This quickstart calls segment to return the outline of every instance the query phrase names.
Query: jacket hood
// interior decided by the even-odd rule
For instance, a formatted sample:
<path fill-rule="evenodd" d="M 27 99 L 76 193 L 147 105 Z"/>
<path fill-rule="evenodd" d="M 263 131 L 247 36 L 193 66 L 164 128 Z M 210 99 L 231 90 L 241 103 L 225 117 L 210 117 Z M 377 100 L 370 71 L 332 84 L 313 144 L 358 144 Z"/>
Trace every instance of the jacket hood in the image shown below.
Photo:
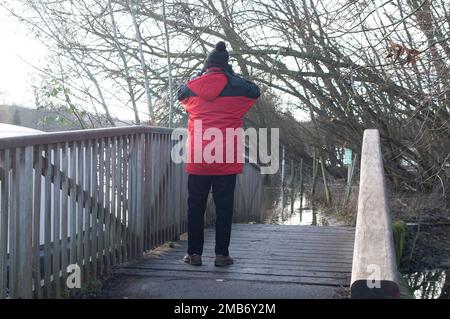
<path fill-rule="evenodd" d="M 213 100 L 217 98 L 223 90 L 228 82 L 228 77 L 224 73 L 220 72 L 211 72 L 198 77 L 192 80 L 187 83 L 188 88 L 198 96 L 206 100 Z"/>

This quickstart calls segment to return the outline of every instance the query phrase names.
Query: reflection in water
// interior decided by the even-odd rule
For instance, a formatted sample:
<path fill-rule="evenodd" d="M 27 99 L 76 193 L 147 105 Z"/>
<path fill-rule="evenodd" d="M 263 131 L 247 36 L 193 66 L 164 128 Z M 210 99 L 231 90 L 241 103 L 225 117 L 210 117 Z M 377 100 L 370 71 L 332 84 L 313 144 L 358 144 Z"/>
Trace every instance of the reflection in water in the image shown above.
<path fill-rule="evenodd" d="M 290 190 L 286 189 L 283 193 L 279 187 L 263 187 L 262 206 L 262 223 L 290 225 L 321 225 L 325 226 L 328 225 L 328 220 L 318 210 L 313 207 L 307 207 L 312 205 L 306 200 L 305 195 L 301 201 L 299 196 L 293 199 L 293 205 L 291 205 Z"/>
<path fill-rule="evenodd" d="M 321 212 L 311 206 L 310 202 L 304 196 L 302 201 L 298 198 L 294 198 L 293 205 L 291 205 L 290 190 L 281 191 L 280 187 L 263 187 L 262 200 L 262 214 L 261 219 L 263 223 L 273 224 L 294 225 L 310 225 L 327 226 L 330 222 L 333 224 L 340 224 L 329 217 L 325 218 Z M 432 270 L 430 271 L 425 271 L 409 274 L 405 274 L 404 277 L 407 281 L 417 299 L 450 299 L 450 270 Z"/>
<path fill-rule="evenodd" d="M 433 270 L 413 273 L 411 274 L 405 274 L 404 276 L 414 293 L 416 299 L 450 299 L 450 270 L 438 270 Z"/>

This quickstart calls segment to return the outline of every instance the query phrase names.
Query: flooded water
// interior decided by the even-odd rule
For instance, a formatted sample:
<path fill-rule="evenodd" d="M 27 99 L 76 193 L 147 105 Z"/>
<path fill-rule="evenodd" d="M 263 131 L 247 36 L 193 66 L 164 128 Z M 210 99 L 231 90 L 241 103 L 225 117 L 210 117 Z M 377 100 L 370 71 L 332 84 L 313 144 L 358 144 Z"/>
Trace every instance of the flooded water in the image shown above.
<path fill-rule="evenodd" d="M 437 270 L 424 271 L 407 274 L 403 276 L 406 280 L 412 291 L 416 299 L 450 299 L 450 270 L 435 269 Z"/>
<path fill-rule="evenodd" d="M 332 219 L 328 216 L 326 216 L 319 210 L 314 208 L 304 195 L 301 200 L 298 195 L 292 199 L 290 190 L 286 189 L 282 192 L 280 187 L 267 187 L 263 187 L 262 198 L 262 211 L 261 222 L 268 224 L 295 225 L 328 226 L 339 225 L 339 222 Z M 410 288 L 416 299 L 450 299 L 450 270 L 446 269 L 435 269 L 437 270 L 422 271 L 403 275 Z"/>
<path fill-rule="evenodd" d="M 301 200 L 298 193 L 295 198 L 291 199 L 291 191 L 286 188 L 283 193 L 280 187 L 264 187 L 262 195 L 262 222 L 268 224 L 294 225 L 330 226 L 329 218 L 326 218 L 319 210 L 314 208 L 304 195 Z"/>

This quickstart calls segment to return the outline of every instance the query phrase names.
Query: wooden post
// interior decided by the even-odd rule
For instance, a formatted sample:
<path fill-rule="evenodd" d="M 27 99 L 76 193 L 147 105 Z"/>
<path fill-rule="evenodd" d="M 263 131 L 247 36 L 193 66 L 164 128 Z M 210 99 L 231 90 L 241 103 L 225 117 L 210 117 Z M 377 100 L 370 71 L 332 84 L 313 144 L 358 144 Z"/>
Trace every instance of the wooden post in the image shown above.
<path fill-rule="evenodd" d="M 104 217 L 105 209 L 104 211 L 105 204 L 104 200 L 105 188 L 105 140 L 106 139 L 102 138 L 98 140 L 99 146 L 99 154 L 98 163 L 99 167 L 98 169 L 99 173 L 98 194 L 98 201 L 97 206 L 99 210 L 98 213 L 98 240 L 97 244 L 99 265 L 98 269 L 98 273 L 101 277 L 104 273 Z"/>
<path fill-rule="evenodd" d="M 90 221 L 89 198 L 89 188 L 88 188 L 90 176 L 89 174 L 90 166 L 91 142 L 90 139 L 84 143 L 84 152 L 82 152 L 83 167 L 81 173 L 83 177 L 83 183 L 81 183 L 81 189 L 82 199 L 80 203 L 82 211 L 83 220 L 82 233 L 82 245 L 84 266 L 84 270 L 82 278 L 84 278 L 86 283 L 90 281 L 91 277 L 90 264 L 89 237 L 90 239 Z"/>
<path fill-rule="evenodd" d="M 45 298 L 51 298 L 52 287 L 51 284 L 51 171 L 51 158 L 52 147 L 49 145 L 47 145 L 45 151 L 45 155 L 47 163 L 45 171 L 45 191 L 44 226 L 44 278 L 44 282 Z"/>
<path fill-rule="evenodd" d="M 317 165 L 316 152 L 314 148 L 313 156 L 313 160 L 312 175 L 311 195 L 311 201 L 315 200 L 314 199 L 315 189 L 317 173 Z"/>
<path fill-rule="evenodd" d="M 351 171 L 351 166 L 353 165 L 347 165 L 347 189 L 349 184 L 351 177 L 350 179 Z"/>
<path fill-rule="evenodd" d="M 283 145 L 282 150 L 282 157 L 281 174 L 281 187 L 284 188 L 285 172 L 285 148 Z"/>
<path fill-rule="evenodd" d="M 137 174 L 136 165 L 136 139 L 135 135 L 130 135 L 129 139 L 130 143 L 130 155 L 128 169 L 129 186 L 128 189 L 128 230 L 128 251 L 129 259 L 135 259 L 135 245 L 136 227 L 137 229 L 135 222 L 136 218 L 136 172 Z"/>
<path fill-rule="evenodd" d="M 317 213 L 314 209 L 314 207 L 312 207 L 312 220 L 311 224 L 312 226 L 316 226 L 317 224 Z"/>
<path fill-rule="evenodd" d="M 69 147 L 67 142 L 66 142 L 63 149 L 62 156 L 62 171 L 64 175 L 64 178 L 62 182 L 62 200 L 61 223 L 61 260 L 62 280 L 62 284 L 64 288 L 65 286 L 67 275 L 66 271 L 68 263 L 68 203 L 69 184 L 68 177 L 69 171 L 68 167 L 69 163 L 68 151 Z M 41 175 L 39 171 L 39 185 L 41 182 Z M 40 151 L 39 153 L 39 159 L 43 158 L 42 157 Z M 35 193 L 37 197 L 40 196 L 40 190 L 39 193 Z M 40 285 L 40 279 L 39 281 L 39 287 Z"/>
<path fill-rule="evenodd" d="M 33 236 L 33 273 L 34 295 L 35 297 L 40 299 L 42 298 L 41 279 L 40 254 L 40 237 L 41 215 L 44 212 L 41 212 L 41 178 L 42 174 L 43 162 L 42 152 L 43 148 L 42 145 L 38 145 L 36 152 L 34 175 L 34 212 L 33 221 L 34 225 Z M 1 290 L 1 284 L 0 287 Z"/>
<path fill-rule="evenodd" d="M 300 161 L 300 166 L 299 171 L 300 169 L 299 175 L 300 173 L 299 179 L 300 195 L 299 193 L 300 199 L 300 219 L 301 217 L 303 206 L 303 181 L 303 158 L 301 158 Z"/>
<path fill-rule="evenodd" d="M 117 206 L 118 204 L 117 227 L 117 235 L 118 257 L 118 262 L 121 263 L 123 262 L 123 225 L 124 223 L 122 214 L 125 200 L 125 197 L 123 191 L 123 183 L 124 185 L 123 176 L 123 166 L 124 168 L 123 159 L 125 156 L 126 152 L 124 152 L 124 137 L 119 137 L 118 154 L 118 184 L 118 188 L 117 192 L 118 194 L 118 199 Z"/>
<path fill-rule="evenodd" d="M 295 190 L 295 182 L 296 172 L 294 166 L 294 162 L 291 158 L 291 171 L 290 190 L 290 210 L 292 215 L 294 212 L 294 204 L 296 191 Z"/>
<path fill-rule="evenodd" d="M 18 273 L 20 277 L 18 281 L 18 289 L 17 297 L 20 298 L 28 299 L 32 298 L 32 229 L 32 211 L 33 183 L 31 183 L 33 172 L 33 146 L 29 146 L 24 148 L 21 152 L 19 172 L 19 186 L 18 190 L 20 193 L 18 205 L 18 240 Z"/>
<path fill-rule="evenodd" d="M 3 154 L 2 158 L 0 159 L 2 162 L 4 175 L 2 177 L 2 188 L 1 199 L 2 199 L 0 208 L 2 213 L 0 216 L 0 299 L 6 298 L 7 294 L 7 260 L 8 238 L 8 226 L 9 222 L 8 218 L 10 213 L 10 207 L 8 204 L 11 200 L 9 196 L 10 186 L 11 178 L 10 180 L 11 157 L 11 153 L 9 149 L 5 149 L 7 150 L 0 151 L 0 155 Z"/>
<path fill-rule="evenodd" d="M 350 197 L 352 181 L 354 174 L 354 172 L 358 156 L 357 154 L 356 154 L 354 159 L 351 166 L 350 164 L 349 167 L 348 176 L 346 192 L 345 197 L 345 201 L 348 201 L 349 197 Z"/>
<path fill-rule="evenodd" d="M 144 243 L 144 220 L 143 201 L 145 194 L 143 193 L 144 189 L 144 176 L 143 172 L 145 157 L 145 135 L 146 134 L 142 133 L 137 136 L 137 140 L 135 145 L 136 149 L 136 168 L 139 175 L 135 175 L 136 179 L 136 205 L 134 206 L 136 210 L 135 212 L 136 224 L 135 222 L 136 230 L 137 258 L 139 258 L 142 256 Z"/>
<path fill-rule="evenodd" d="M 284 210 L 285 202 L 284 195 L 284 191 L 285 167 L 285 148 L 283 145 L 282 150 L 282 155 L 281 180 L 281 206 L 282 212 L 281 210 L 282 218 L 284 218 Z"/>
<path fill-rule="evenodd" d="M 111 200 L 109 216 L 109 230 L 110 250 L 110 265 L 114 267 L 116 255 L 116 223 L 117 219 L 116 210 L 117 206 L 116 197 L 117 184 L 118 178 L 117 155 L 118 141 L 118 137 L 112 137 L 111 142 L 111 153 L 110 151 L 111 159 L 111 176 L 110 181 L 111 189 L 110 196 Z"/>
<path fill-rule="evenodd" d="M 92 231 L 91 246 L 92 270 L 92 274 L 93 278 L 97 278 L 98 273 L 97 269 L 99 257 L 98 248 L 98 241 L 99 231 L 98 220 L 99 208 L 98 201 L 99 203 L 98 192 L 99 164 L 98 158 L 99 154 L 99 141 L 96 139 L 93 140 L 92 163 L 91 189 L 93 200 L 91 208 L 92 210 Z M 103 179 L 103 176 L 99 177 Z"/>
<path fill-rule="evenodd" d="M 322 157 L 320 157 L 321 170 L 323 179 L 324 186 L 324 190 L 327 202 L 327 204 L 331 204 L 331 197 L 327 181 L 326 176 L 326 174 Z"/>
<path fill-rule="evenodd" d="M 73 264 L 77 262 L 77 256 L 76 252 L 77 248 L 77 229 L 76 218 L 77 214 L 76 205 L 76 168 L 77 156 L 76 151 L 77 147 L 77 143 L 72 143 L 70 150 L 70 176 L 72 183 L 70 186 L 70 254 L 69 263 Z"/>
<path fill-rule="evenodd" d="M 60 156 L 61 144 L 57 143 L 54 150 L 54 167 L 53 198 L 53 230 L 52 269 L 53 278 L 54 286 L 54 295 L 56 299 L 60 298 L 60 255 L 61 250 L 60 241 L 60 219 L 61 215 L 60 206 L 60 196 L 61 174 L 60 175 L 61 167 Z"/>

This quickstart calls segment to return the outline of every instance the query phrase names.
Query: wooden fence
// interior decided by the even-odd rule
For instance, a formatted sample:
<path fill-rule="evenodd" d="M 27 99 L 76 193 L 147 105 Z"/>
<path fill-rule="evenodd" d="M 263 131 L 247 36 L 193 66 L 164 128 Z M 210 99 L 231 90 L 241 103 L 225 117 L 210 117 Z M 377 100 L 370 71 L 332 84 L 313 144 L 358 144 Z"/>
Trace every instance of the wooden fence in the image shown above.
<path fill-rule="evenodd" d="M 183 165 L 174 163 L 170 156 L 171 148 L 177 141 L 171 140 L 171 129 L 137 126 L 129 127 L 49 133 L 0 139 L 0 298 L 58 298 L 66 294 L 67 266 L 75 263 L 81 268 L 82 282 L 87 283 L 106 275 L 114 265 L 142 257 L 143 253 L 169 240 L 176 240 L 187 228 L 187 178 Z M 259 213 L 261 180 L 258 168 L 247 163 L 244 173 L 238 177 L 235 206 L 235 221 L 253 221 Z M 206 226 L 214 222 L 214 208 L 209 203 L 206 216 Z"/>

